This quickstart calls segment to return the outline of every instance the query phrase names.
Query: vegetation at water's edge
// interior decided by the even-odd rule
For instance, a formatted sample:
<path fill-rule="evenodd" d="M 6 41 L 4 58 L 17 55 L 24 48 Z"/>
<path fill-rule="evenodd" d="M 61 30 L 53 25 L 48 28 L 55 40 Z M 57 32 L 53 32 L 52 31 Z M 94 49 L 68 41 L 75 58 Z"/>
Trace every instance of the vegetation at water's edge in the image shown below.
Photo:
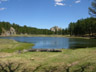
<path fill-rule="evenodd" d="M 81 36 L 85 36 L 83 35 L 87 36 L 86 35 L 89 36 L 96 36 L 96 18 L 86 18 L 88 19 L 84 19 L 78 20 L 75 24 L 74 22 L 69 24 L 69 29 L 70 35 Z M 87 34 L 88 34 L 89 35 L 87 35 Z"/>
<path fill-rule="evenodd" d="M 14 54 L 13 51 L 13 50 L 22 49 L 22 44 L 23 46 L 23 48 L 28 48 L 33 45 L 31 43 L 31 45 L 27 43 L 20 43 L 13 40 L 1 39 L 0 40 L 0 71 L 3 72 L 5 69 L 8 72 L 8 69 L 13 70 L 15 70 L 12 72 L 25 72 L 23 71 L 28 72 L 95 72 L 96 70 L 96 48 L 92 48 L 78 49 L 73 50 L 71 49 L 62 49 L 62 52 L 28 52 L 19 54 L 15 52 Z M 8 53 L 8 52 L 12 52 L 13 53 Z M 10 70 L 9 72 L 11 72 Z M 4 49 L 6 50 L 3 50 Z"/>
<path fill-rule="evenodd" d="M 89 13 L 91 16 L 91 18 L 82 19 L 77 21 L 78 22 L 71 22 L 69 25 L 68 29 L 71 36 L 73 35 L 77 36 L 89 36 L 90 37 L 91 36 L 96 37 L 96 0 L 93 0 L 92 5 L 91 3 L 91 7 L 89 7 Z M 89 35 L 87 35 L 87 34 L 88 34 Z"/>
<path fill-rule="evenodd" d="M 27 43 L 23 43 L 12 40 L 2 39 L 0 39 L 0 52 L 16 52 L 16 51 L 25 49 L 32 48 L 32 46 L 35 44 Z"/>

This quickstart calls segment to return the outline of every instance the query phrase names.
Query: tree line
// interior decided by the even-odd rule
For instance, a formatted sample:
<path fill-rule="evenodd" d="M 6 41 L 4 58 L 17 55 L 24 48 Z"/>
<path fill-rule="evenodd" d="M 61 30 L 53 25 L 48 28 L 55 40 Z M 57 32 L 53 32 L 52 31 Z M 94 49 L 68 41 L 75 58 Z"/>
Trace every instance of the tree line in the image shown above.
<path fill-rule="evenodd" d="M 90 36 L 96 36 L 96 0 L 93 0 L 91 4 L 91 7 L 89 7 L 89 14 L 91 17 L 92 18 L 81 19 L 76 22 L 71 22 L 69 25 L 68 29 L 71 36 L 73 35 L 78 36 L 87 35 L 88 34 Z"/>
<path fill-rule="evenodd" d="M 71 35 L 80 36 L 84 36 L 85 35 L 92 36 L 96 35 L 96 18 L 89 18 L 85 19 L 81 19 L 76 22 L 72 22 L 70 23 L 68 28 L 69 30 L 70 35 L 73 36 Z"/>
<path fill-rule="evenodd" d="M 95 36 L 96 34 L 96 18 L 90 17 L 92 18 L 81 19 L 76 22 L 71 22 L 68 27 L 68 28 L 60 30 L 61 31 L 56 31 L 54 32 L 50 30 L 46 29 L 40 29 L 32 27 L 27 27 L 26 25 L 22 26 L 18 26 L 20 25 L 14 23 L 12 24 L 8 22 L 0 22 L 0 36 L 2 32 L 2 28 L 4 28 L 6 30 L 10 30 L 10 27 L 13 27 L 16 31 L 17 34 L 39 34 L 50 35 L 54 35 L 52 34 L 57 35 L 65 35 L 70 34 L 72 37 L 72 35 L 79 36 L 89 35 L 90 36 Z"/>
<path fill-rule="evenodd" d="M 0 36 L 2 32 L 2 28 L 3 28 L 8 31 L 10 30 L 10 27 L 13 27 L 16 31 L 17 34 L 46 34 L 44 35 L 49 34 L 47 35 L 53 34 L 53 32 L 47 29 L 40 29 L 32 27 L 27 27 L 26 25 L 22 26 L 19 25 L 14 23 L 12 24 L 8 22 L 0 22 Z"/>
<path fill-rule="evenodd" d="M 2 32 L 2 28 L 6 29 L 4 30 L 9 30 L 11 26 L 12 27 L 15 28 L 17 34 L 27 34 L 25 33 L 30 34 L 37 34 L 52 35 L 52 34 L 59 35 L 65 35 L 70 34 L 72 37 L 72 35 L 79 36 L 85 36 L 83 35 L 92 36 L 96 36 L 96 0 L 93 0 L 91 7 L 89 7 L 89 14 L 92 16 L 90 18 L 82 19 L 81 19 L 76 22 L 71 22 L 68 27 L 68 28 L 53 32 L 53 31 L 46 29 L 40 29 L 32 27 L 27 27 L 26 25 L 22 26 L 18 26 L 20 25 L 14 23 L 12 24 L 8 23 L 10 22 L 0 22 L 0 36 Z"/>
<path fill-rule="evenodd" d="M 38 34 L 51 35 L 63 35 L 68 34 L 68 30 L 67 29 L 63 29 L 58 31 L 55 31 L 55 32 L 48 29 L 40 29 L 32 27 L 25 26 L 27 25 L 21 26 L 19 25 L 14 23 L 12 24 L 8 22 L 0 22 L 0 36 L 2 33 L 2 28 L 3 28 L 7 31 L 11 30 L 10 29 L 10 27 L 12 27 L 16 30 L 16 34 Z"/>

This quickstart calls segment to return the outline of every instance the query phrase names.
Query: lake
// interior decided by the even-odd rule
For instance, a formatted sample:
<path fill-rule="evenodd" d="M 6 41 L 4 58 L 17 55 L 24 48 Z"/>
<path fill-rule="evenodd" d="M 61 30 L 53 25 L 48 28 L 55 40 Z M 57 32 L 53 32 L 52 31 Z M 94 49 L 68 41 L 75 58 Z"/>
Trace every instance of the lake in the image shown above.
<path fill-rule="evenodd" d="M 45 49 L 43 48 L 48 49 L 57 49 L 66 48 L 64 49 L 73 48 L 85 48 L 92 47 L 96 47 L 96 39 L 86 39 L 76 38 L 72 38 L 58 37 L 0 37 L 2 39 L 11 39 L 21 42 L 26 42 L 35 44 L 35 46 L 31 48 L 36 48 L 36 49 L 40 48 Z"/>

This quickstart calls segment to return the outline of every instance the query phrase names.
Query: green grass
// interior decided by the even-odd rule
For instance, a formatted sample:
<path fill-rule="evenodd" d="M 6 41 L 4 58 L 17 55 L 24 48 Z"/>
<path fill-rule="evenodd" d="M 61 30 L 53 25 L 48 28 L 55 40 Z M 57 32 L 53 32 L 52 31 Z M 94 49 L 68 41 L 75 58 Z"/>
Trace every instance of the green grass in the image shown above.
<path fill-rule="evenodd" d="M 68 68 L 69 70 L 69 72 L 92 72 L 96 72 L 96 48 L 87 48 L 83 49 L 83 48 L 81 49 L 74 49 L 76 50 L 68 49 L 62 49 L 62 52 L 28 52 L 19 54 L 15 53 L 14 55 L 14 53 L 10 53 L 6 54 L 2 53 L 1 52 L 0 57 L 2 54 L 6 56 L 1 58 L 0 59 L 1 63 L 3 61 L 8 62 L 6 61 L 11 61 L 16 63 L 17 62 L 25 64 L 23 66 L 28 69 L 32 68 L 31 69 L 34 70 L 35 69 L 37 70 L 33 72 L 67 72 Z M 7 41 L 5 46 L 8 47 L 6 46 L 9 42 L 9 45 L 13 44 L 12 45 L 18 44 L 18 43 L 18 42 L 12 40 L 8 40 L 8 43 Z M 21 44 L 17 46 L 16 49 L 17 50 L 21 48 L 22 50 L 22 43 L 19 43 L 19 44 Z M 1 47 L 1 46 L 3 43 L 4 41 L 5 44 L 5 41 L 2 40 L 2 41 L 0 45 L 0 49 Z M 10 50 L 12 49 L 10 45 L 9 48 L 10 46 Z M 32 72 L 31 70 L 29 71 L 26 72 Z M 26 44 L 25 42 L 24 46 Z M 5 50 L 4 52 L 6 52 Z M 84 71 L 83 70 L 84 68 Z"/>
<path fill-rule="evenodd" d="M 42 35 L 38 34 L 37 35 L 35 34 L 31 34 L 25 35 L 27 34 L 17 35 L 19 34 L 15 35 L 10 35 L 13 37 L 23 37 L 21 36 L 28 37 L 70 37 L 70 35 L 44 35 L 40 34 Z"/>
<path fill-rule="evenodd" d="M 16 52 L 17 50 L 21 50 L 30 48 L 35 44 L 27 43 L 23 43 L 12 40 L 4 39 L 0 39 L 0 52 Z"/>
<path fill-rule="evenodd" d="M 77 70 L 82 69 L 80 68 L 84 66 L 86 67 L 84 72 L 96 72 L 94 71 L 96 68 L 96 49 L 94 48 L 91 49 L 87 48 L 86 49 L 82 49 L 70 50 L 71 49 L 65 50 L 66 49 L 62 50 L 63 52 L 54 53 L 52 52 L 30 52 L 19 54 L 11 55 L 11 56 L 0 59 L 0 60 L 7 61 L 7 60 L 11 61 L 15 61 L 20 62 L 26 64 L 27 67 L 32 67 L 30 68 L 34 69 L 38 66 L 41 65 L 41 67 L 36 71 L 39 72 L 45 72 L 44 68 L 45 69 L 51 70 L 50 69 L 50 67 L 54 70 L 53 68 L 55 67 L 57 68 L 56 72 L 64 72 L 66 71 L 66 67 L 69 67 L 70 68 L 70 72 L 74 72 Z M 78 72 L 80 72 L 80 71 L 76 71 Z"/>

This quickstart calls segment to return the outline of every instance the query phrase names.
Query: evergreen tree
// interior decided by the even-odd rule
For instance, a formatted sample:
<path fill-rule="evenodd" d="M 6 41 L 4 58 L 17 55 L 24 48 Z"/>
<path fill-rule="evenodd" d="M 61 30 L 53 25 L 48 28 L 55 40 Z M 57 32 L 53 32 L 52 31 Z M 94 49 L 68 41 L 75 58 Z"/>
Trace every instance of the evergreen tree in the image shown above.
<path fill-rule="evenodd" d="M 94 0 L 91 5 L 93 6 L 89 7 L 89 13 L 91 16 L 96 18 L 96 0 Z"/>

